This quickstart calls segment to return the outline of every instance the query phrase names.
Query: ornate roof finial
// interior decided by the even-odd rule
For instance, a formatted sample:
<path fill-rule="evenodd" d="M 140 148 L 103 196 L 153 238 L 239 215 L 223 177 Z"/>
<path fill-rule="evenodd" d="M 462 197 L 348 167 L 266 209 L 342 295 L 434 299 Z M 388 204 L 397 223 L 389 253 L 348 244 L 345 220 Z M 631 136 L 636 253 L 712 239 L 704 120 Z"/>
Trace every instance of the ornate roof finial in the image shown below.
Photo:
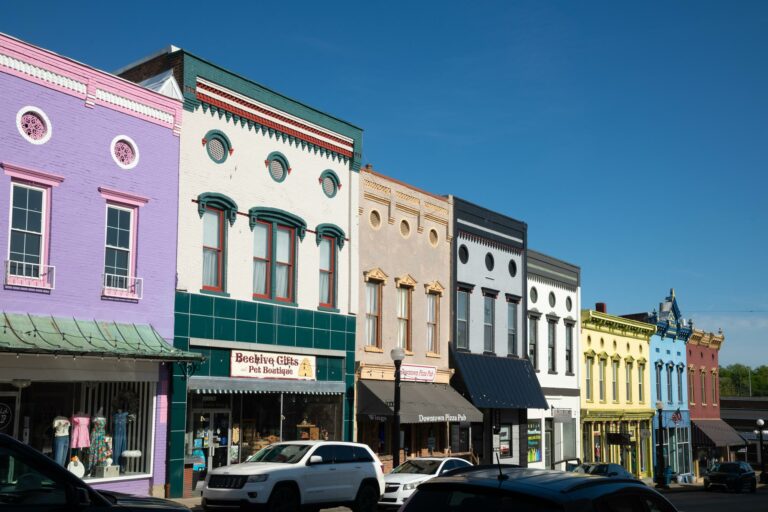
<path fill-rule="evenodd" d="M 670 298 L 674 299 L 675 297 L 675 293 L 674 288 L 671 288 L 670 291 Z"/>

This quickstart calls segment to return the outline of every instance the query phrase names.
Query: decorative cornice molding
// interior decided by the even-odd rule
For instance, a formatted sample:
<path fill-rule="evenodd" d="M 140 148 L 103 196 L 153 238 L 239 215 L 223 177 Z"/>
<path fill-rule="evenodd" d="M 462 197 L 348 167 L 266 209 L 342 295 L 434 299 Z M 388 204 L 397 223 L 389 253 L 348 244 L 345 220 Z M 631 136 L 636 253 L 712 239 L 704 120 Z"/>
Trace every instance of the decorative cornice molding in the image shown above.
<path fill-rule="evenodd" d="M 136 207 L 140 207 L 149 202 L 149 198 L 130 193 L 104 187 L 99 187 L 98 190 L 100 193 L 106 200 L 125 204 Z"/>
<path fill-rule="evenodd" d="M 647 341 L 649 341 L 651 336 L 656 333 L 656 326 L 642 322 L 632 320 L 607 314 L 592 310 L 582 310 L 582 328 L 609 333 L 619 332 L 623 335 Z"/>
<path fill-rule="evenodd" d="M 409 274 L 405 274 L 395 278 L 395 283 L 397 287 L 408 287 L 413 288 L 418 282 Z"/>
<path fill-rule="evenodd" d="M 436 294 L 442 296 L 445 290 L 444 286 L 439 282 L 439 281 L 435 280 L 424 284 L 425 292 L 430 293 Z"/>
<path fill-rule="evenodd" d="M 469 240 L 480 244 L 517 255 L 521 255 L 523 250 L 506 244 L 505 244 L 471 233 L 465 231 L 459 230 L 457 237 L 460 238 Z"/>
<path fill-rule="evenodd" d="M 0 163 L 3 168 L 5 174 L 13 178 L 40 184 L 50 187 L 56 187 L 64 181 L 64 177 L 50 173 L 6 162 Z"/>
<path fill-rule="evenodd" d="M 366 282 L 371 281 L 376 281 L 386 283 L 389 276 L 379 267 L 364 272 L 364 279 Z"/>
<path fill-rule="evenodd" d="M 237 205 L 234 200 L 223 194 L 212 192 L 201 193 L 197 198 L 199 216 L 202 218 L 207 207 L 217 208 L 223 211 L 231 226 L 235 223 L 237 216 Z"/>
<path fill-rule="evenodd" d="M 252 230 L 256 223 L 260 221 L 282 224 L 295 228 L 299 237 L 302 242 L 306 234 L 307 225 L 303 218 L 296 215 L 277 208 L 261 207 L 251 207 L 248 212 L 250 229 Z"/>
<path fill-rule="evenodd" d="M 316 238 L 316 242 L 319 247 L 320 244 L 324 236 L 334 238 L 339 250 L 343 248 L 345 241 L 345 233 L 340 227 L 334 224 L 324 223 L 319 225 L 315 228 Z"/>

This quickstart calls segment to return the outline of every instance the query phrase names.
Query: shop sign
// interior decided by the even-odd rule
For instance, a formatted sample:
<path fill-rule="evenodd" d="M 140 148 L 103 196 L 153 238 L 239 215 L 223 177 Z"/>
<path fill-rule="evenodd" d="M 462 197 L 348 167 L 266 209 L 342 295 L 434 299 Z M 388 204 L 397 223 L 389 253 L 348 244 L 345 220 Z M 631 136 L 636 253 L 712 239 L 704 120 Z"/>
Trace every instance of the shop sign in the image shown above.
<path fill-rule="evenodd" d="M 572 418 L 572 410 L 568 408 L 552 408 L 552 416 L 555 423 L 561 423 L 570 421 Z"/>
<path fill-rule="evenodd" d="M 434 366 L 420 365 L 404 364 L 400 366 L 401 381 L 426 382 L 430 383 L 435 381 L 437 368 Z"/>
<path fill-rule="evenodd" d="M 527 423 L 527 462 L 540 462 L 542 459 L 542 436 L 541 421 L 533 421 Z"/>
<path fill-rule="evenodd" d="M 315 356 L 265 352 L 259 352 L 232 350 L 231 357 L 230 376 L 235 377 L 269 379 L 316 380 L 315 370 L 316 366 L 316 360 Z"/>
<path fill-rule="evenodd" d="M 444 414 L 432 415 L 424 415 L 420 414 L 418 415 L 419 423 L 435 423 L 450 422 L 454 423 L 459 422 L 463 422 L 467 421 L 466 415 L 459 413 L 455 414 L 445 413 Z"/>

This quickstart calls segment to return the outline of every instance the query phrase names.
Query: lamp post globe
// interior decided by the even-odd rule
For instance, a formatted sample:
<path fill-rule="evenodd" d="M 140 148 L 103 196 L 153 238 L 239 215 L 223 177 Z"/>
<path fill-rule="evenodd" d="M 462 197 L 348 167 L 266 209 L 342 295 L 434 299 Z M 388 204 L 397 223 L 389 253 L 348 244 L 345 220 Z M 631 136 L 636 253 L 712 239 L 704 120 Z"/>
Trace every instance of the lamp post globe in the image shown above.
<path fill-rule="evenodd" d="M 763 441 L 763 430 L 764 422 L 762 419 L 758 419 L 756 423 L 758 428 L 756 432 L 758 436 L 758 446 L 759 454 L 758 459 L 760 466 L 761 473 L 759 479 L 761 483 L 768 483 L 768 474 L 766 474 L 766 470 L 765 455 Z"/>
<path fill-rule="evenodd" d="M 391 350 L 390 354 L 395 366 L 394 382 L 395 380 L 393 417 L 392 450 L 393 469 L 400 465 L 400 396 L 401 364 L 405 356 L 405 350 L 401 347 L 396 347 Z"/>
<path fill-rule="evenodd" d="M 657 461 L 656 488 L 667 488 L 666 481 L 664 476 L 665 466 L 663 451 L 663 435 L 662 418 L 664 403 L 658 400 L 655 405 L 657 410 L 658 418 L 657 443 L 657 449 L 656 453 Z"/>

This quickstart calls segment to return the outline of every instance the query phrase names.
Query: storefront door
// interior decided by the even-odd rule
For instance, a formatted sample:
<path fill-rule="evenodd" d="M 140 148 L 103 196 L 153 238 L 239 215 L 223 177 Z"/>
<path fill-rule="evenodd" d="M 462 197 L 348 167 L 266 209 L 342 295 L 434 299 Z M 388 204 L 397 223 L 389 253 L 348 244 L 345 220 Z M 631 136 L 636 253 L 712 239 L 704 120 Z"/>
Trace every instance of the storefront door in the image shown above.
<path fill-rule="evenodd" d="M 193 424 L 193 457 L 202 458 L 205 465 L 200 472 L 199 478 L 203 479 L 208 470 L 229 464 L 229 454 L 231 443 L 231 412 L 227 410 L 204 410 L 193 410 L 192 416 Z"/>
<path fill-rule="evenodd" d="M 19 402 L 19 393 L 11 391 L 13 392 L 0 392 L 0 432 L 11 436 L 18 439 L 18 424 Z"/>

